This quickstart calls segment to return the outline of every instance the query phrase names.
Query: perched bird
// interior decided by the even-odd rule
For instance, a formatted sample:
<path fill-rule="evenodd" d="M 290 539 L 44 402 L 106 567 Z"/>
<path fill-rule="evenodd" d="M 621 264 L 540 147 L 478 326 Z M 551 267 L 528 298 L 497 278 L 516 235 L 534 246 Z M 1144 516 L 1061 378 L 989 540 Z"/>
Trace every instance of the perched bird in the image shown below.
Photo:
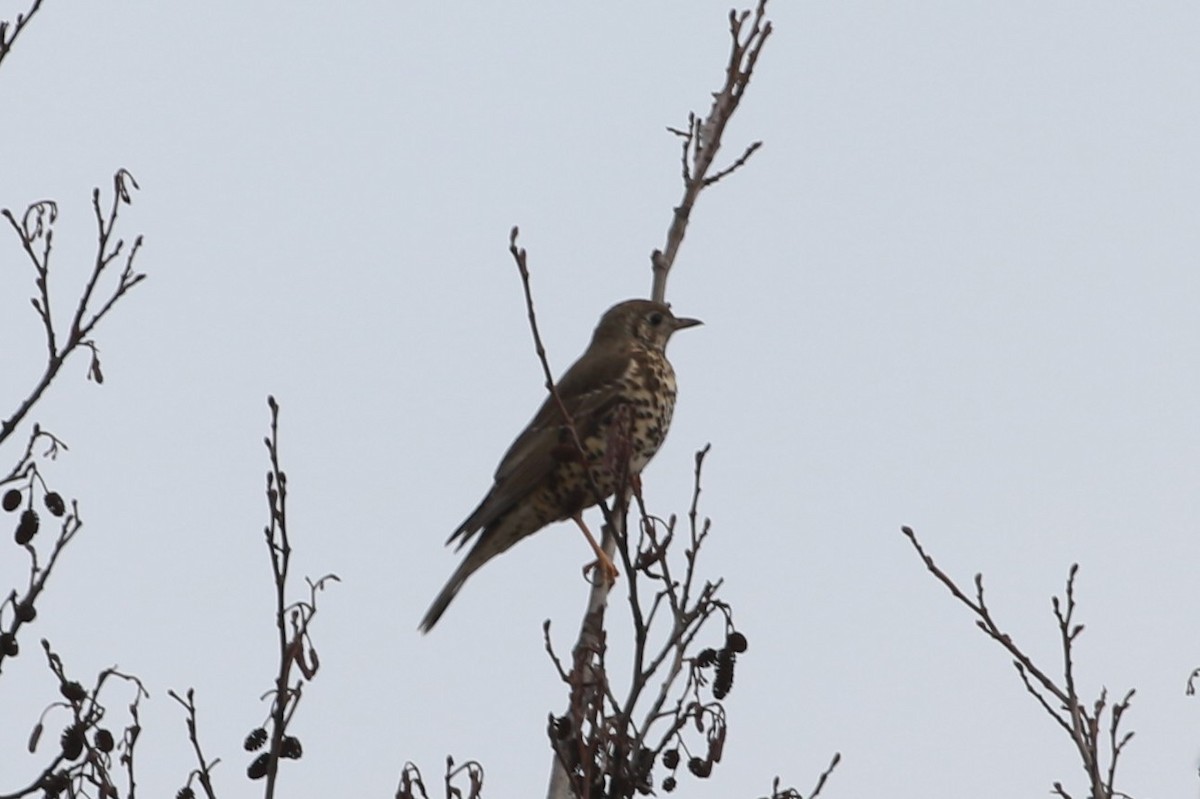
<path fill-rule="evenodd" d="M 582 521 L 582 511 L 617 492 L 620 478 L 635 479 L 664 441 L 672 417 L 676 394 L 675 374 L 664 353 L 668 341 L 675 331 L 701 324 L 700 320 L 675 317 L 667 305 L 647 300 L 629 300 L 612 307 L 603 315 L 586 350 L 555 385 L 563 407 L 550 395 L 504 456 L 495 473 L 494 484 L 477 508 L 447 539 L 459 549 L 478 535 L 472 548 L 430 607 L 419 627 L 425 633 L 435 625 L 467 578 L 493 557 L 553 522 L 573 518 L 587 537 L 597 557 L 597 565 L 609 581 L 617 575 L 615 568 Z M 564 407 L 582 443 L 582 456 L 561 411 Z M 585 458 L 592 480 L 585 474 Z"/>

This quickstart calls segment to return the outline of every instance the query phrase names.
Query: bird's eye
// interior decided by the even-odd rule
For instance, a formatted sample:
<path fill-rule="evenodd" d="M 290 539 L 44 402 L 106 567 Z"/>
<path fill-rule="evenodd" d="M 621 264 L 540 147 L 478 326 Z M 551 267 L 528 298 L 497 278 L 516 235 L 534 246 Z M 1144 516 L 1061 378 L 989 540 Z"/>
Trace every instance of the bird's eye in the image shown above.
<path fill-rule="evenodd" d="M 649 315 L 648 320 L 651 325 L 656 327 L 662 323 L 663 319 L 663 315 L 658 312 L 654 312 Z"/>

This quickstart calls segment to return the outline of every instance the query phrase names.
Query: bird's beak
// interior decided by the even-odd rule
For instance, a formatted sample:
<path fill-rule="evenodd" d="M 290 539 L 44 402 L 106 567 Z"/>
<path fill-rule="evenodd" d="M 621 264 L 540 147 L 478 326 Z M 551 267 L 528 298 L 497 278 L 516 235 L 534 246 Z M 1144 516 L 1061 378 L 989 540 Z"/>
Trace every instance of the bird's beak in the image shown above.
<path fill-rule="evenodd" d="M 682 329 L 702 325 L 703 321 L 693 318 L 675 318 L 673 323 L 675 331 Z"/>

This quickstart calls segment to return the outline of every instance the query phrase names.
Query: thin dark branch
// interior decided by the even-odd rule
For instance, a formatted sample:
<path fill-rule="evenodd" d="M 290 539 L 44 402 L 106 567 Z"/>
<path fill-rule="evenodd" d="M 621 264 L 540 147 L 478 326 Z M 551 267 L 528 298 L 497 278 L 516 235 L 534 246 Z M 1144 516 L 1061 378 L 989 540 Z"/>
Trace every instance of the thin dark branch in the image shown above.
<path fill-rule="evenodd" d="M 569 684 L 570 678 L 561 661 L 555 652 L 550 637 L 550 632 L 551 624 L 550 620 L 546 620 L 543 624 L 543 630 L 544 648 L 551 660 L 561 680 L 565 683 Z"/>
<path fill-rule="evenodd" d="M 14 588 L 11 594 L 13 607 L 33 610 L 63 552 L 83 526 L 76 501 L 72 501 L 69 512 L 65 508 L 58 535 L 50 549 L 50 553 L 44 566 L 39 564 L 38 552 L 32 541 L 25 543 L 23 547 L 30 559 L 29 579 L 26 588 L 19 596 Z M 9 628 L 0 632 L 0 672 L 6 658 L 15 654 L 15 647 L 19 632 L 23 625 L 33 620 L 33 616 L 17 611 L 10 617 Z M 31 505 L 33 489 L 29 488 Z M 34 439 L 39 434 L 35 430 Z"/>
<path fill-rule="evenodd" d="M 522 283 L 526 305 L 527 316 L 538 359 L 543 371 L 545 388 L 551 395 L 569 433 L 576 452 L 580 458 L 584 458 L 585 451 L 575 423 L 564 403 L 558 390 L 539 331 L 532 293 L 530 274 L 527 263 L 527 253 L 525 249 L 516 245 L 520 229 L 516 225 L 510 231 L 509 250 L 517 266 Z M 583 473 L 608 525 L 613 525 L 613 518 L 606 497 L 597 484 L 591 469 L 584 468 Z"/>
<path fill-rule="evenodd" d="M 289 705 L 299 702 L 300 695 L 290 688 L 290 672 L 295 659 L 287 628 L 287 605 L 285 596 L 291 553 L 286 516 L 287 478 L 280 465 L 278 446 L 278 425 L 279 407 L 274 398 L 269 396 L 270 422 L 270 435 L 265 439 L 270 461 L 270 470 L 267 475 L 267 494 L 269 509 L 269 526 L 264 530 L 272 567 L 274 595 L 276 604 L 275 619 L 279 657 L 278 670 L 275 678 L 271 715 L 271 735 L 266 772 L 267 783 L 265 793 L 267 799 L 273 798 Z"/>
<path fill-rule="evenodd" d="M 1079 564 L 1071 564 L 1063 598 L 1052 597 L 1052 608 L 1059 634 L 1063 673 L 1062 686 L 1056 683 L 1037 667 L 1009 636 L 1000 630 L 985 602 L 982 575 L 975 576 L 976 597 L 973 601 L 935 563 L 922 547 L 911 528 L 902 526 L 902 532 L 908 538 L 927 568 L 956 598 L 976 615 L 979 628 L 1008 651 L 1014 657 L 1014 666 L 1027 690 L 1070 737 L 1080 758 L 1081 765 L 1087 777 L 1091 799 L 1111 799 L 1119 795 L 1113 785 L 1118 759 L 1132 733 L 1118 738 L 1120 721 L 1133 695 L 1131 690 L 1123 701 L 1109 709 L 1106 690 L 1102 689 L 1090 709 L 1079 699 L 1076 684 L 1076 666 L 1073 647 L 1084 627 L 1073 620 L 1076 608 L 1075 583 Z M 1107 770 L 1103 767 L 1100 740 L 1101 719 L 1106 709 L 1111 713 L 1108 727 L 1109 763 Z M 1071 798 L 1062 784 L 1055 782 L 1052 791 L 1065 799 Z M 1056 705 L 1049 701 L 1042 691 L 1054 697 Z"/>
<path fill-rule="evenodd" d="M 269 523 L 263 530 L 271 561 L 275 604 L 275 621 L 279 659 L 278 668 L 271 690 L 265 694 L 271 696 L 269 747 L 251 766 L 252 777 L 266 777 L 265 797 L 274 797 L 280 760 L 300 757 L 300 741 L 286 732 L 302 700 L 304 683 L 313 679 L 319 667 L 319 660 L 309 634 L 310 625 L 317 612 L 316 595 L 330 582 L 339 580 L 337 575 L 329 574 L 317 580 L 308 580 L 309 601 L 288 603 L 286 597 L 292 549 L 288 529 L 287 504 L 287 476 L 281 465 L 279 449 L 279 406 L 273 397 L 267 397 L 270 414 L 270 433 L 264 440 L 270 459 L 266 491 L 269 510 Z M 293 666 L 300 672 L 293 683 Z"/>
<path fill-rule="evenodd" d="M 188 712 L 185 721 L 188 733 L 188 738 L 197 761 L 198 767 L 193 773 L 208 799 L 216 799 L 211 780 L 211 771 L 221 760 L 208 761 L 203 754 L 199 740 L 194 699 L 194 689 L 188 688 L 186 701 L 173 690 L 168 690 L 168 694 Z"/>
<path fill-rule="evenodd" d="M 0 64 L 11 50 L 20 35 L 40 9 L 43 0 L 34 0 L 28 11 L 23 14 L 18 13 L 13 24 L 6 21 L 0 21 Z"/>
<path fill-rule="evenodd" d="M 834 755 L 829 765 L 821 774 L 813 790 L 809 795 L 809 799 L 817 799 L 829 778 L 841 760 L 840 752 Z"/>
<path fill-rule="evenodd" d="M 902 531 L 909 539 L 927 568 L 959 601 L 970 609 L 979 619 L 978 626 L 990 637 L 1006 649 L 1044 689 L 1055 696 L 1064 706 L 1068 706 L 1069 699 L 1065 691 L 1060 688 L 1041 671 L 1022 650 L 1015 645 L 1009 635 L 1000 630 L 987 608 L 984 600 L 982 575 L 976 575 L 976 600 L 972 600 L 966 596 L 953 580 L 941 570 L 923 548 L 911 528 L 904 526 Z"/>
<path fill-rule="evenodd" d="M 743 166 L 748 160 L 763 144 L 761 141 L 755 141 L 748 146 L 740 157 L 732 164 L 704 180 L 704 187 L 713 185 Z"/>
<path fill-rule="evenodd" d="M 93 309 L 92 302 L 104 269 L 124 250 L 125 240 L 113 237 L 122 206 L 131 204 L 130 187 L 137 188 L 137 183 L 128 171 L 121 169 L 114 174 L 112 203 L 106 215 L 100 209 L 100 189 L 93 189 L 93 206 L 98 228 L 96 253 L 91 271 L 72 314 L 69 334 L 61 341 L 53 318 L 50 293 L 50 265 L 54 228 L 58 216 L 57 205 L 52 201 L 42 201 L 31 204 L 19 222 L 9 209 L 0 209 L 0 213 L 16 234 L 35 272 L 36 295 L 31 300 L 43 327 L 47 351 L 45 367 L 40 378 L 14 412 L 0 424 L 0 444 L 11 435 L 50 386 L 71 354 L 81 345 L 92 349 L 92 361 L 88 374 L 99 382 L 102 378 L 97 348 L 88 338 L 100 322 L 127 293 L 145 279 L 145 274 L 134 272 L 133 265 L 143 240 L 139 234 L 125 257 L 124 267 L 115 285 L 97 309 Z"/>
<path fill-rule="evenodd" d="M 115 775 L 125 766 L 128 785 L 126 796 L 135 799 L 136 787 L 133 768 L 134 748 L 140 729 L 138 707 L 141 699 L 149 697 L 145 687 L 137 677 L 112 668 L 101 670 L 90 690 L 71 677 L 62 658 L 44 638 L 41 643 L 48 667 L 58 682 L 62 699 L 51 703 L 42 714 L 29 740 L 29 752 L 35 753 L 50 716 L 67 716 L 61 723 L 62 734 L 57 737 L 58 751 L 28 786 L 15 792 L 0 795 L 0 799 L 10 799 L 37 794 L 55 796 L 65 793 L 71 796 L 118 796 Z M 109 712 L 101 700 L 112 693 L 106 687 L 111 679 L 134 686 L 134 696 L 129 705 L 130 719 L 119 742 L 104 722 Z M 120 753 L 119 767 L 114 769 L 114 752 Z"/>

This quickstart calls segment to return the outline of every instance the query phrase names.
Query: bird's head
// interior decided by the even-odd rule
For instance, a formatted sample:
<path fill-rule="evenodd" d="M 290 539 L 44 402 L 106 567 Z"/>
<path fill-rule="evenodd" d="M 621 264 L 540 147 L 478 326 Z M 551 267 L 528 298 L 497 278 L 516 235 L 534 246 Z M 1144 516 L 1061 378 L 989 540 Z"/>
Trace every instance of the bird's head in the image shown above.
<path fill-rule="evenodd" d="M 677 330 L 702 324 L 700 320 L 675 316 L 666 304 L 645 300 L 628 300 L 610 308 L 603 316 L 596 330 L 595 339 L 625 340 L 631 338 L 641 345 L 654 350 L 663 351 L 672 334 Z"/>

